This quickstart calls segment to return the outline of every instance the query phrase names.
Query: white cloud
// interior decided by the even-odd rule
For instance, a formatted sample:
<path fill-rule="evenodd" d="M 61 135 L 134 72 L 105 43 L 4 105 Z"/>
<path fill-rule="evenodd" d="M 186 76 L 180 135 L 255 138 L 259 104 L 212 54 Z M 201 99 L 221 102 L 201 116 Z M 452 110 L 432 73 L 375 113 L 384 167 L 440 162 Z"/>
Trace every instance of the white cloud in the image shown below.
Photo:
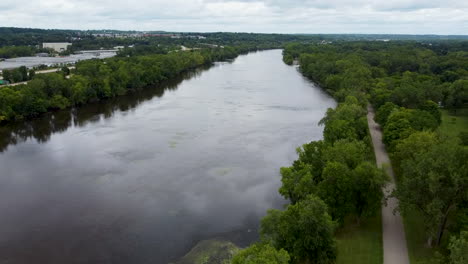
<path fill-rule="evenodd" d="M 452 0 L 327 0 L 158 0 L 0 0 L 0 25 L 5 26 L 51 28 L 90 29 L 122 29 L 184 31 L 224 31 L 298 33 L 395 33 L 418 34 L 468 34 L 468 1 Z"/>

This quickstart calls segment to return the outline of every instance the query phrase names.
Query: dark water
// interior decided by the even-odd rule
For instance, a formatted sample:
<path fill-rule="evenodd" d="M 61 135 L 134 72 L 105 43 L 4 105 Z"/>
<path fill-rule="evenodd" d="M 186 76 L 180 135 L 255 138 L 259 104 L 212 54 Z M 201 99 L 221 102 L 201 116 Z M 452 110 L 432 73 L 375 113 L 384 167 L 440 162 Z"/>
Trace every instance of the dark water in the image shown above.
<path fill-rule="evenodd" d="M 279 167 L 288 165 L 296 157 L 295 148 L 305 142 L 321 138 L 322 128 L 317 125 L 328 107 L 334 107 L 334 101 L 300 75 L 296 68 L 283 64 L 280 49 L 241 56 L 232 63 L 219 63 L 208 69 L 201 69 L 160 87 L 155 87 L 127 96 L 73 110 L 54 113 L 32 121 L 9 125 L 0 129 L 0 263 L 165 263 L 176 260 L 201 239 L 220 237 L 245 245 L 255 239 L 258 221 L 268 208 L 281 207 L 284 202 L 277 193 L 280 182 Z"/>

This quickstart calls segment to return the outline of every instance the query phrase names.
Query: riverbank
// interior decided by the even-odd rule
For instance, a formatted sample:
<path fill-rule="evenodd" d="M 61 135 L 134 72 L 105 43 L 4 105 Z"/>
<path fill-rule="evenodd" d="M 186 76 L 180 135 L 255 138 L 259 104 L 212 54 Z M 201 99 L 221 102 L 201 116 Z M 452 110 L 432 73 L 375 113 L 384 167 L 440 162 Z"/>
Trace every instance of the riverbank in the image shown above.
<path fill-rule="evenodd" d="M 248 52 L 249 48 L 226 47 L 222 49 L 209 49 L 192 52 L 171 53 L 164 55 L 156 55 L 138 56 L 127 58 L 112 58 L 101 60 L 81 61 L 76 66 L 76 71 L 72 78 L 68 79 L 60 75 L 53 74 L 37 76 L 27 84 L 9 88 L 5 87 L 0 89 L 1 96 L 5 98 L 0 110 L 0 122 L 36 117 L 40 114 L 48 111 L 82 105 L 88 103 L 123 95 L 130 91 L 138 90 L 175 77 L 183 72 L 217 61 L 234 58 L 243 53 Z"/>

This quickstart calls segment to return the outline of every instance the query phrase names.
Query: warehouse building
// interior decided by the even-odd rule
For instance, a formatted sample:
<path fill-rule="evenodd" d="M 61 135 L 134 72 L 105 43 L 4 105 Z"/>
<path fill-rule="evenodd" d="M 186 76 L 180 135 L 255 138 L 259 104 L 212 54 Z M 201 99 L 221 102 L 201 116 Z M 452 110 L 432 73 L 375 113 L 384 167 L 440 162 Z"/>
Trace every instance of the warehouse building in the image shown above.
<path fill-rule="evenodd" d="M 72 43 L 62 42 L 64 43 L 60 43 L 56 42 L 58 43 L 43 43 L 43 48 L 50 48 L 57 52 L 62 52 L 67 50 L 67 47 L 72 45 Z"/>

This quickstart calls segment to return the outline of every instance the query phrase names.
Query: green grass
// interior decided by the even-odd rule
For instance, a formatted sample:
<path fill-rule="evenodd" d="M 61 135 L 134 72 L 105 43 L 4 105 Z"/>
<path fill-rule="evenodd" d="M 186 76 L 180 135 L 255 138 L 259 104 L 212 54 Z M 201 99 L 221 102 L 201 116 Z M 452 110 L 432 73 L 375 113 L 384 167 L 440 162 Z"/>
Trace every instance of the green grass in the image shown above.
<path fill-rule="evenodd" d="M 338 251 L 337 264 L 383 264 L 383 254 L 382 231 L 381 215 L 379 211 L 378 215 L 372 218 L 361 222 L 359 226 L 353 222 L 349 222 L 337 232 L 337 241 Z"/>
<path fill-rule="evenodd" d="M 402 216 L 404 226 L 407 245 L 409 258 L 411 264 L 421 264 L 426 263 L 433 258 L 436 248 L 429 248 L 426 246 L 427 242 L 427 238 L 426 234 L 425 227 L 421 213 L 417 211 L 412 211 Z M 400 178 L 398 174 L 394 174 L 396 179 Z M 398 179 L 396 182 L 398 186 Z"/>
<path fill-rule="evenodd" d="M 431 259 L 436 250 L 435 248 L 428 248 L 426 245 L 427 241 L 427 237 L 425 231 L 425 227 L 421 220 L 423 219 L 419 212 L 415 211 L 410 213 L 403 216 L 404 223 L 407 243 L 408 251 L 409 256 L 411 264 L 420 263 L 424 263 Z"/>
<path fill-rule="evenodd" d="M 445 110 L 441 110 L 442 116 L 442 122 L 438 130 L 443 134 L 449 136 L 458 136 L 459 133 L 463 131 L 468 131 L 468 108 L 461 109 L 457 109 L 455 114 L 453 111 Z"/>

